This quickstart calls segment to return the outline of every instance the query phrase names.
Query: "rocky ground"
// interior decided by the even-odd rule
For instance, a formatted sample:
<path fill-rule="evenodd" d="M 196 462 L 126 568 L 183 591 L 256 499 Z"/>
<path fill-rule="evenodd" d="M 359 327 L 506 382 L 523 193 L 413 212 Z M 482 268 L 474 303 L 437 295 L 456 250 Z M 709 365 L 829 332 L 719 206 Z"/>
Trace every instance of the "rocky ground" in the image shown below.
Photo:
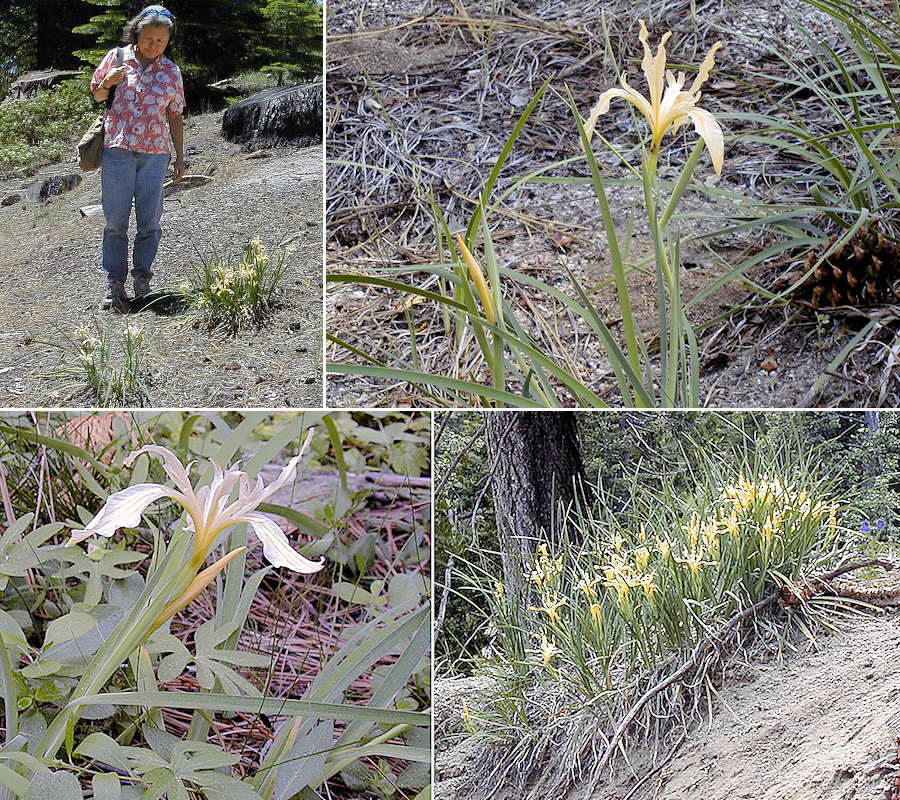
<path fill-rule="evenodd" d="M 78 209 L 100 202 L 100 172 L 86 173 L 78 186 L 44 203 L 22 190 L 49 176 L 80 172 L 74 162 L 52 165 L 31 176 L 21 176 L 0 182 L 1 195 L 24 194 L 23 201 L 0 208 L 0 404 L 13 407 L 93 406 L 96 402 L 84 384 L 66 370 L 78 356 L 72 342 L 81 328 L 102 329 L 117 343 L 126 322 L 142 328 L 148 348 L 140 374 L 150 390 L 146 405 L 181 407 L 298 407 L 322 405 L 321 337 L 322 201 L 322 146 L 273 150 L 268 157 L 254 158 L 220 136 L 222 112 L 193 115 L 186 119 L 185 142 L 188 174 L 210 174 L 213 180 L 197 188 L 177 188 L 166 198 L 162 220 L 163 236 L 154 270 L 153 289 L 177 288 L 200 260 L 215 253 L 239 252 L 250 238 L 258 236 L 269 249 L 282 245 L 292 248 L 279 307 L 261 328 L 233 336 L 207 329 L 191 311 L 164 317 L 149 311 L 124 316 L 97 311 L 106 286 L 100 263 L 103 215 L 83 217 Z"/>

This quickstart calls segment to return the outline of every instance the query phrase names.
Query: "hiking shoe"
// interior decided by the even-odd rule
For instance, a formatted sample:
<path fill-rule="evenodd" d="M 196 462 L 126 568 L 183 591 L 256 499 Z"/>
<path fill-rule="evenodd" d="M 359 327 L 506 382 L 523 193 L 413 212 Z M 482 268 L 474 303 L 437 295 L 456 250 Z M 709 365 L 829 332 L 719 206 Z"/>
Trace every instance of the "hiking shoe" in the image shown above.
<path fill-rule="evenodd" d="M 145 277 L 139 277 L 134 279 L 134 289 L 135 299 L 141 298 L 150 293 L 151 289 L 150 284 L 150 279 Z"/>
<path fill-rule="evenodd" d="M 130 300 L 125 290 L 124 281 L 115 281 L 108 284 L 106 296 L 100 305 L 101 310 L 109 310 L 117 312 L 125 312 L 129 310 L 130 304 Z"/>

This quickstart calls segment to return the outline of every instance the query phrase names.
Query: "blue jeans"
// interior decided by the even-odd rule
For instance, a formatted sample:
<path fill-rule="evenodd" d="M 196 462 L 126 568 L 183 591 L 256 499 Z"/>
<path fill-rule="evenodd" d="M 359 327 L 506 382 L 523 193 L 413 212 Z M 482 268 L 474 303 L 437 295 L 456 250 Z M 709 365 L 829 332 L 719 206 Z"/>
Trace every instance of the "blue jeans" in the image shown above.
<path fill-rule="evenodd" d="M 162 234 L 160 223 L 163 207 L 163 185 L 170 154 L 142 153 L 119 148 L 104 148 L 101 168 L 102 206 L 106 221 L 104 232 L 102 254 L 103 267 L 109 282 L 125 281 L 128 273 L 128 231 L 133 199 L 137 226 L 137 232 L 134 240 L 132 262 L 132 276 L 149 280 L 152 276 L 151 268 Z"/>

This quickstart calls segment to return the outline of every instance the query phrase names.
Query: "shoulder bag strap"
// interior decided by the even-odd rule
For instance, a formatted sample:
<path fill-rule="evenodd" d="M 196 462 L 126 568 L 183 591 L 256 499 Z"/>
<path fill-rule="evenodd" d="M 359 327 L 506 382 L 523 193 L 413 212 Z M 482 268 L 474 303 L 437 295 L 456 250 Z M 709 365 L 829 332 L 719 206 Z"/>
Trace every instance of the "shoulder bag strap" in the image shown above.
<path fill-rule="evenodd" d="M 116 66 L 117 68 L 122 66 L 124 59 L 124 49 L 119 47 L 120 48 L 116 48 Z M 107 110 L 111 107 L 117 86 L 118 85 L 114 85 L 110 88 L 106 103 Z"/>

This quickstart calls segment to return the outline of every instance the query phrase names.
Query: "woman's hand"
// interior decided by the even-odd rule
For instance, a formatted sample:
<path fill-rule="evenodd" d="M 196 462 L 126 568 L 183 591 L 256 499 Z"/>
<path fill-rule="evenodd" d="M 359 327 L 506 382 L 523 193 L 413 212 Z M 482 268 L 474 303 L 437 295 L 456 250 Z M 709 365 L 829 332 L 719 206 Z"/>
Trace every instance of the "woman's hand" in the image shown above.
<path fill-rule="evenodd" d="M 183 156 L 180 156 L 175 159 L 173 166 L 174 171 L 173 182 L 176 184 L 180 182 L 184 174 L 185 168 L 185 162 Z"/>
<path fill-rule="evenodd" d="M 108 90 L 113 86 L 117 85 L 125 79 L 126 71 L 126 67 L 122 66 L 114 69 L 108 73 L 100 84 L 100 88 Z"/>

